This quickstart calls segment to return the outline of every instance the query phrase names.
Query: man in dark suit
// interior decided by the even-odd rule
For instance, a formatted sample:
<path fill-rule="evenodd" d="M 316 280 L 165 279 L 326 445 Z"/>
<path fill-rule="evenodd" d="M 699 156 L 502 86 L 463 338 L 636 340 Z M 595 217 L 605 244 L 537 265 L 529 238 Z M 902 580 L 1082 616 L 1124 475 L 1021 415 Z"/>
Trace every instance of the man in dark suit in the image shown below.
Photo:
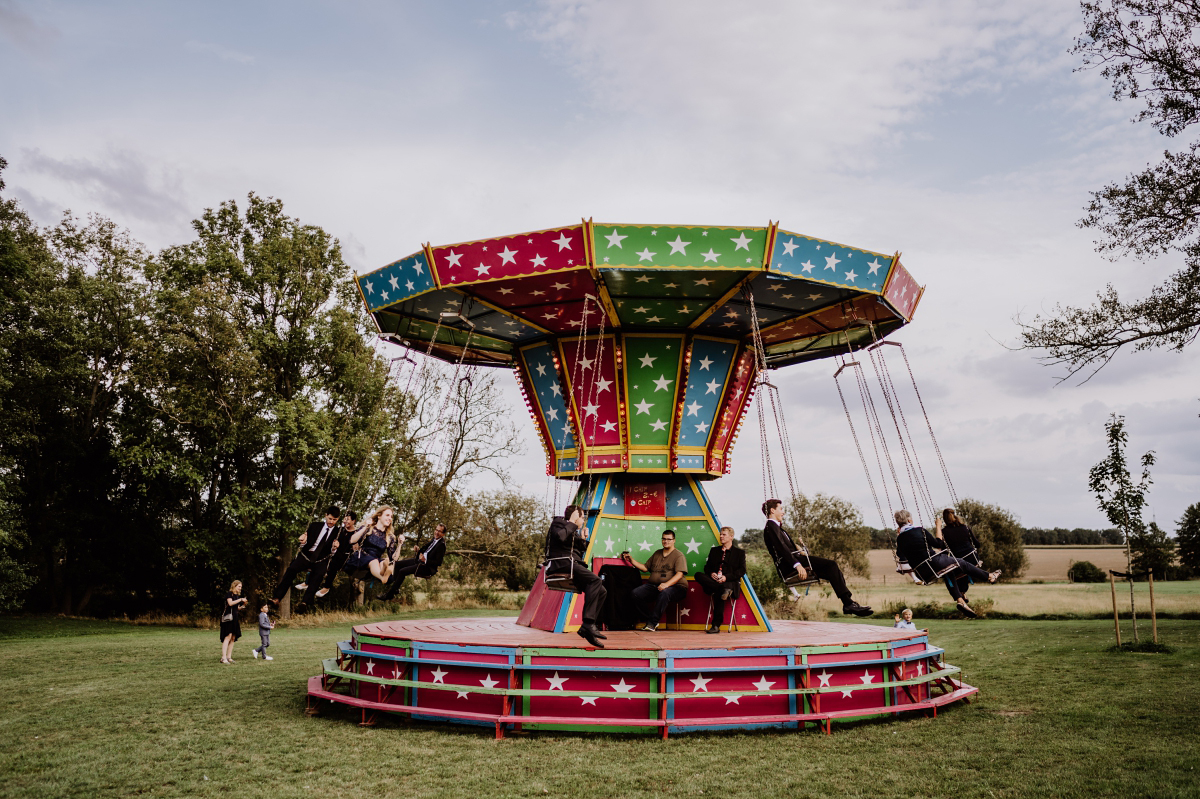
<path fill-rule="evenodd" d="M 447 529 L 444 524 L 438 522 L 431 540 L 414 548 L 418 553 L 416 557 L 396 561 L 393 566 L 390 586 L 379 598 L 386 601 L 394 598 L 405 578 L 410 575 L 422 578 L 429 578 L 437 573 L 446 552 L 445 534 Z"/>
<path fill-rule="evenodd" d="M 730 527 L 722 527 L 719 532 L 720 545 L 711 548 L 702 571 L 695 575 L 695 580 L 712 599 L 713 607 L 708 633 L 719 633 L 723 621 L 726 601 L 739 595 L 739 585 L 746 572 L 745 551 L 734 545 L 734 530 Z"/>
<path fill-rule="evenodd" d="M 336 505 L 327 508 L 324 521 L 313 522 L 299 538 L 300 549 L 287 568 L 272 594 L 272 602 L 277 605 L 288 592 L 291 582 L 299 573 L 307 573 L 306 582 L 296 586 L 305 592 L 302 601 L 304 605 L 310 604 L 325 575 L 330 555 L 339 548 L 337 528 L 340 510 Z"/>
<path fill-rule="evenodd" d="M 329 559 L 326 570 L 326 575 L 322 585 L 315 595 L 318 599 L 324 597 L 331 589 L 337 575 L 341 570 L 352 551 L 350 540 L 356 531 L 358 517 L 354 511 L 347 509 L 343 521 L 343 526 L 338 530 L 337 544 Z"/>
<path fill-rule="evenodd" d="M 870 616 L 873 609 L 854 602 L 840 569 L 835 561 L 810 555 L 807 550 L 797 546 L 782 524 L 784 514 L 782 500 L 770 499 L 762 504 L 762 512 L 768 517 L 764 531 L 764 541 L 781 577 L 795 573 L 802 579 L 809 577 L 809 569 L 817 578 L 827 581 L 843 605 L 842 612 L 847 615 Z"/>
<path fill-rule="evenodd" d="M 547 557 L 545 571 L 546 575 L 571 572 L 574 587 L 585 596 L 582 612 L 582 624 L 577 633 L 597 649 L 605 647 L 599 640 L 608 638 L 601 633 L 596 625 L 607 596 L 607 592 L 602 580 L 589 568 L 584 560 L 588 544 L 587 515 L 578 505 L 567 505 L 563 516 L 553 518 L 547 534 Z"/>

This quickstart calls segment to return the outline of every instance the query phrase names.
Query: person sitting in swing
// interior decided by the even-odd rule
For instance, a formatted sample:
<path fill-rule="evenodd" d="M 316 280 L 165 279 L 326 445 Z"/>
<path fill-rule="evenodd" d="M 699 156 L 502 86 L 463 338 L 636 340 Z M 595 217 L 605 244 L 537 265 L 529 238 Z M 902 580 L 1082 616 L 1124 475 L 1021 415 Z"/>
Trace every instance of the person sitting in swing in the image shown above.
<path fill-rule="evenodd" d="M 870 607 L 860 605 L 853 600 L 841 570 L 834 560 L 814 556 L 795 544 L 790 535 L 781 525 L 784 515 L 783 502 L 778 499 L 770 499 L 762 504 L 762 511 L 767 518 L 764 534 L 764 541 L 781 577 L 785 579 L 792 574 L 797 574 L 802 581 L 812 575 L 829 583 L 835 594 L 842 603 L 842 614 L 869 617 L 873 612 Z"/>
<path fill-rule="evenodd" d="M 577 633 L 596 648 L 605 648 L 599 640 L 608 638 L 601 633 L 596 624 L 607 597 L 607 592 L 600 577 L 588 568 L 584 560 L 588 545 L 586 515 L 579 505 L 571 504 L 566 507 L 563 514 L 553 519 L 547 533 L 546 575 L 569 573 L 575 589 L 583 594 L 582 624 Z"/>
<path fill-rule="evenodd" d="M 323 598 L 332 588 L 337 574 L 341 571 L 346 561 L 352 553 L 353 547 L 350 541 L 356 530 L 358 515 L 354 511 L 346 509 L 342 526 L 338 533 L 338 546 L 331 556 L 322 587 L 314 594 L 317 599 Z"/>
<path fill-rule="evenodd" d="M 648 574 L 648 582 L 639 585 L 632 590 L 631 596 L 642 617 L 643 629 L 648 632 L 655 632 L 661 619 L 671 604 L 682 601 L 687 596 L 687 565 L 686 556 L 675 547 L 676 536 L 673 530 L 665 529 L 661 536 L 662 548 L 654 552 L 644 564 L 634 559 L 629 552 L 623 552 L 620 557 L 628 565 Z"/>
<path fill-rule="evenodd" d="M 980 544 L 973 532 L 957 515 L 953 508 L 945 508 L 936 523 L 935 537 L 944 540 L 955 557 L 981 567 L 982 562 L 978 554 Z M 972 582 L 966 574 L 960 574 L 953 578 L 960 592 L 965 596 Z"/>
<path fill-rule="evenodd" d="M 732 527 L 721 527 L 719 534 L 720 545 L 711 548 L 702 571 L 695 575 L 695 580 L 712 599 L 713 608 L 708 633 L 717 634 L 724 619 L 725 603 L 730 599 L 738 596 L 740 582 L 746 573 L 745 558 L 745 551 L 734 545 L 734 531 Z"/>
<path fill-rule="evenodd" d="M 391 586 L 378 598 L 385 601 L 394 599 L 405 578 L 410 575 L 426 579 L 432 577 L 437 573 L 446 552 L 445 536 L 447 527 L 439 522 L 435 528 L 432 539 L 425 543 L 414 546 L 416 557 L 394 561 L 393 566 Z"/>
<path fill-rule="evenodd" d="M 296 586 L 304 592 L 301 604 L 306 605 L 312 602 L 315 593 L 325 574 L 331 554 L 336 552 L 339 547 L 336 529 L 341 510 L 336 506 L 328 506 L 324 521 L 313 522 L 298 538 L 300 548 L 272 592 L 272 603 L 278 605 L 289 589 L 291 581 L 300 573 L 306 573 L 306 581 Z"/>
<path fill-rule="evenodd" d="M 386 583 L 391 575 L 392 565 L 387 553 L 389 548 L 396 540 L 393 530 L 394 510 L 386 505 L 375 510 L 368 519 L 367 523 L 351 536 L 350 543 L 358 547 L 347 560 L 343 569 L 352 576 L 365 576 L 364 571 L 382 583 Z"/>
<path fill-rule="evenodd" d="M 899 558 L 915 567 L 928 561 L 936 574 L 948 567 L 957 566 L 957 572 L 952 572 L 946 577 L 955 578 L 962 573 L 974 580 L 995 583 L 1001 574 L 1000 569 L 988 574 L 972 563 L 955 557 L 948 549 L 945 542 L 935 537 L 922 527 L 913 524 L 911 513 L 902 509 L 895 512 L 894 517 L 897 524 L 897 535 L 896 550 Z M 955 600 L 960 612 L 970 618 L 977 618 L 977 614 L 970 607 L 965 597 L 958 587 L 956 579 L 947 579 L 946 584 L 949 592 Z"/>

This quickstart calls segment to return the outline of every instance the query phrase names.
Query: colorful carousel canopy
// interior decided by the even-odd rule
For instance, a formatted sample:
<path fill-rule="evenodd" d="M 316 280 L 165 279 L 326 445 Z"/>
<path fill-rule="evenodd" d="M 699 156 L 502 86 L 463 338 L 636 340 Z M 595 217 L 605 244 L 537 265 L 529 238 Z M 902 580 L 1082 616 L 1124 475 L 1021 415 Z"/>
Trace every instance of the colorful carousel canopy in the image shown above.
<path fill-rule="evenodd" d="M 911 321 L 922 291 L 898 257 L 789 232 L 774 224 L 758 227 L 599 224 L 587 220 L 577 225 L 442 246 L 428 246 L 356 280 L 382 335 L 448 361 L 515 368 L 547 452 L 551 473 L 561 476 L 610 471 L 691 472 L 698 477 L 722 475 L 753 388 L 755 316 L 769 368 L 836 355 L 867 345 Z"/>
<path fill-rule="evenodd" d="M 753 294 L 771 367 L 827 356 L 854 344 L 871 339 L 861 320 L 871 320 L 881 336 L 910 321 L 922 292 L 897 257 L 790 232 L 775 225 L 746 227 L 599 224 L 586 221 L 577 225 L 442 246 L 430 246 L 356 279 L 364 301 L 383 333 L 391 333 L 425 351 L 436 328 L 435 356 L 458 361 L 472 322 L 476 329 L 464 361 L 482 365 L 511 366 L 517 346 L 542 338 L 579 333 L 586 296 L 598 297 L 605 314 L 589 313 L 588 331 L 686 331 L 729 338 L 749 338 L 752 332 L 746 288 Z M 463 318 L 442 317 L 447 311 Z"/>

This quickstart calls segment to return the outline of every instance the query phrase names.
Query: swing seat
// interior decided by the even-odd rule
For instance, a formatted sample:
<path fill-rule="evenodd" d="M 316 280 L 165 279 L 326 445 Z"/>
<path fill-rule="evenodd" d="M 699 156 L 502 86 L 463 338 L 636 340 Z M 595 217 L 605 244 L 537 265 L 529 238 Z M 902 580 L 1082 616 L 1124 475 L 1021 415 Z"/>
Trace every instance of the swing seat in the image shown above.
<path fill-rule="evenodd" d="M 552 574 L 544 572 L 544 580 L 545 584 L 548 589 L 567 593 L 581 593 L 576 587 L 573 581 L 573 565 L 572 570 L 564 572 L 559 572 Z M 567 558 L 556 558 L 551 560 L 566 560 L 570 561 L 574 558 Z M 547 561 L 543 568 L 544 570 L 548 568 L 551 561 Z"/>
<path fill-rule="evenodd" d="M 938 582 L 943 578 L 952 573 L 959 570 L 958 564 L 952 561 L 944 566 L 938 567 L 933 562 L 937 555 L 933 555 L 912 569 L 914 575 L 921 580 L 924 585 L 928 586 Z"/>
<path fill-rule="evenodd" d="M 776 563 L 776 569 L 782 581 L 787 588 L 793 588 L 806 587 L 819 584 L 821 581 L 814 573 L 809 562 L 805 577 L 801 578 L 794 568 L 787 574 Z M 807 553 L 800 550 L 795 550 L 791 555 L 804 555 L 807 559 Z"/>

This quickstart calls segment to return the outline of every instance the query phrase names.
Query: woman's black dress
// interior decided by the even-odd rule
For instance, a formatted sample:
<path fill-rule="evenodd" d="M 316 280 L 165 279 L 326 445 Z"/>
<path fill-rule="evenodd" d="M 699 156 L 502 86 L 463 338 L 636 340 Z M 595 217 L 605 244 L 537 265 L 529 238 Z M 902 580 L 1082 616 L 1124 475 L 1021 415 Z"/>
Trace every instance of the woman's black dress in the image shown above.
<path fill-rule="evenodd" d="M 361 542 L 359 550 L 351 554 L 344 565 L 343 570 L 352 575 L 368 568 L 371 561 L 380 559 L 383 555 L 387 548 L 387 539 L 384 533 L 373 527 L 367 537 Z"/>
<path fill-rule="evenodd" d="M 232 634 L 235 641 L 239 639 L 241 635 L 240 626 L 240 605 L 229 606 L 229 600 L 236 600 L 241 598 L 229 591 L 226 596 L 221 613 L 220 634 L 220 640 L 224 641 L 228 636 Z M 231 614 L 233 620 L 227 621 L 223 620 Z"/>

